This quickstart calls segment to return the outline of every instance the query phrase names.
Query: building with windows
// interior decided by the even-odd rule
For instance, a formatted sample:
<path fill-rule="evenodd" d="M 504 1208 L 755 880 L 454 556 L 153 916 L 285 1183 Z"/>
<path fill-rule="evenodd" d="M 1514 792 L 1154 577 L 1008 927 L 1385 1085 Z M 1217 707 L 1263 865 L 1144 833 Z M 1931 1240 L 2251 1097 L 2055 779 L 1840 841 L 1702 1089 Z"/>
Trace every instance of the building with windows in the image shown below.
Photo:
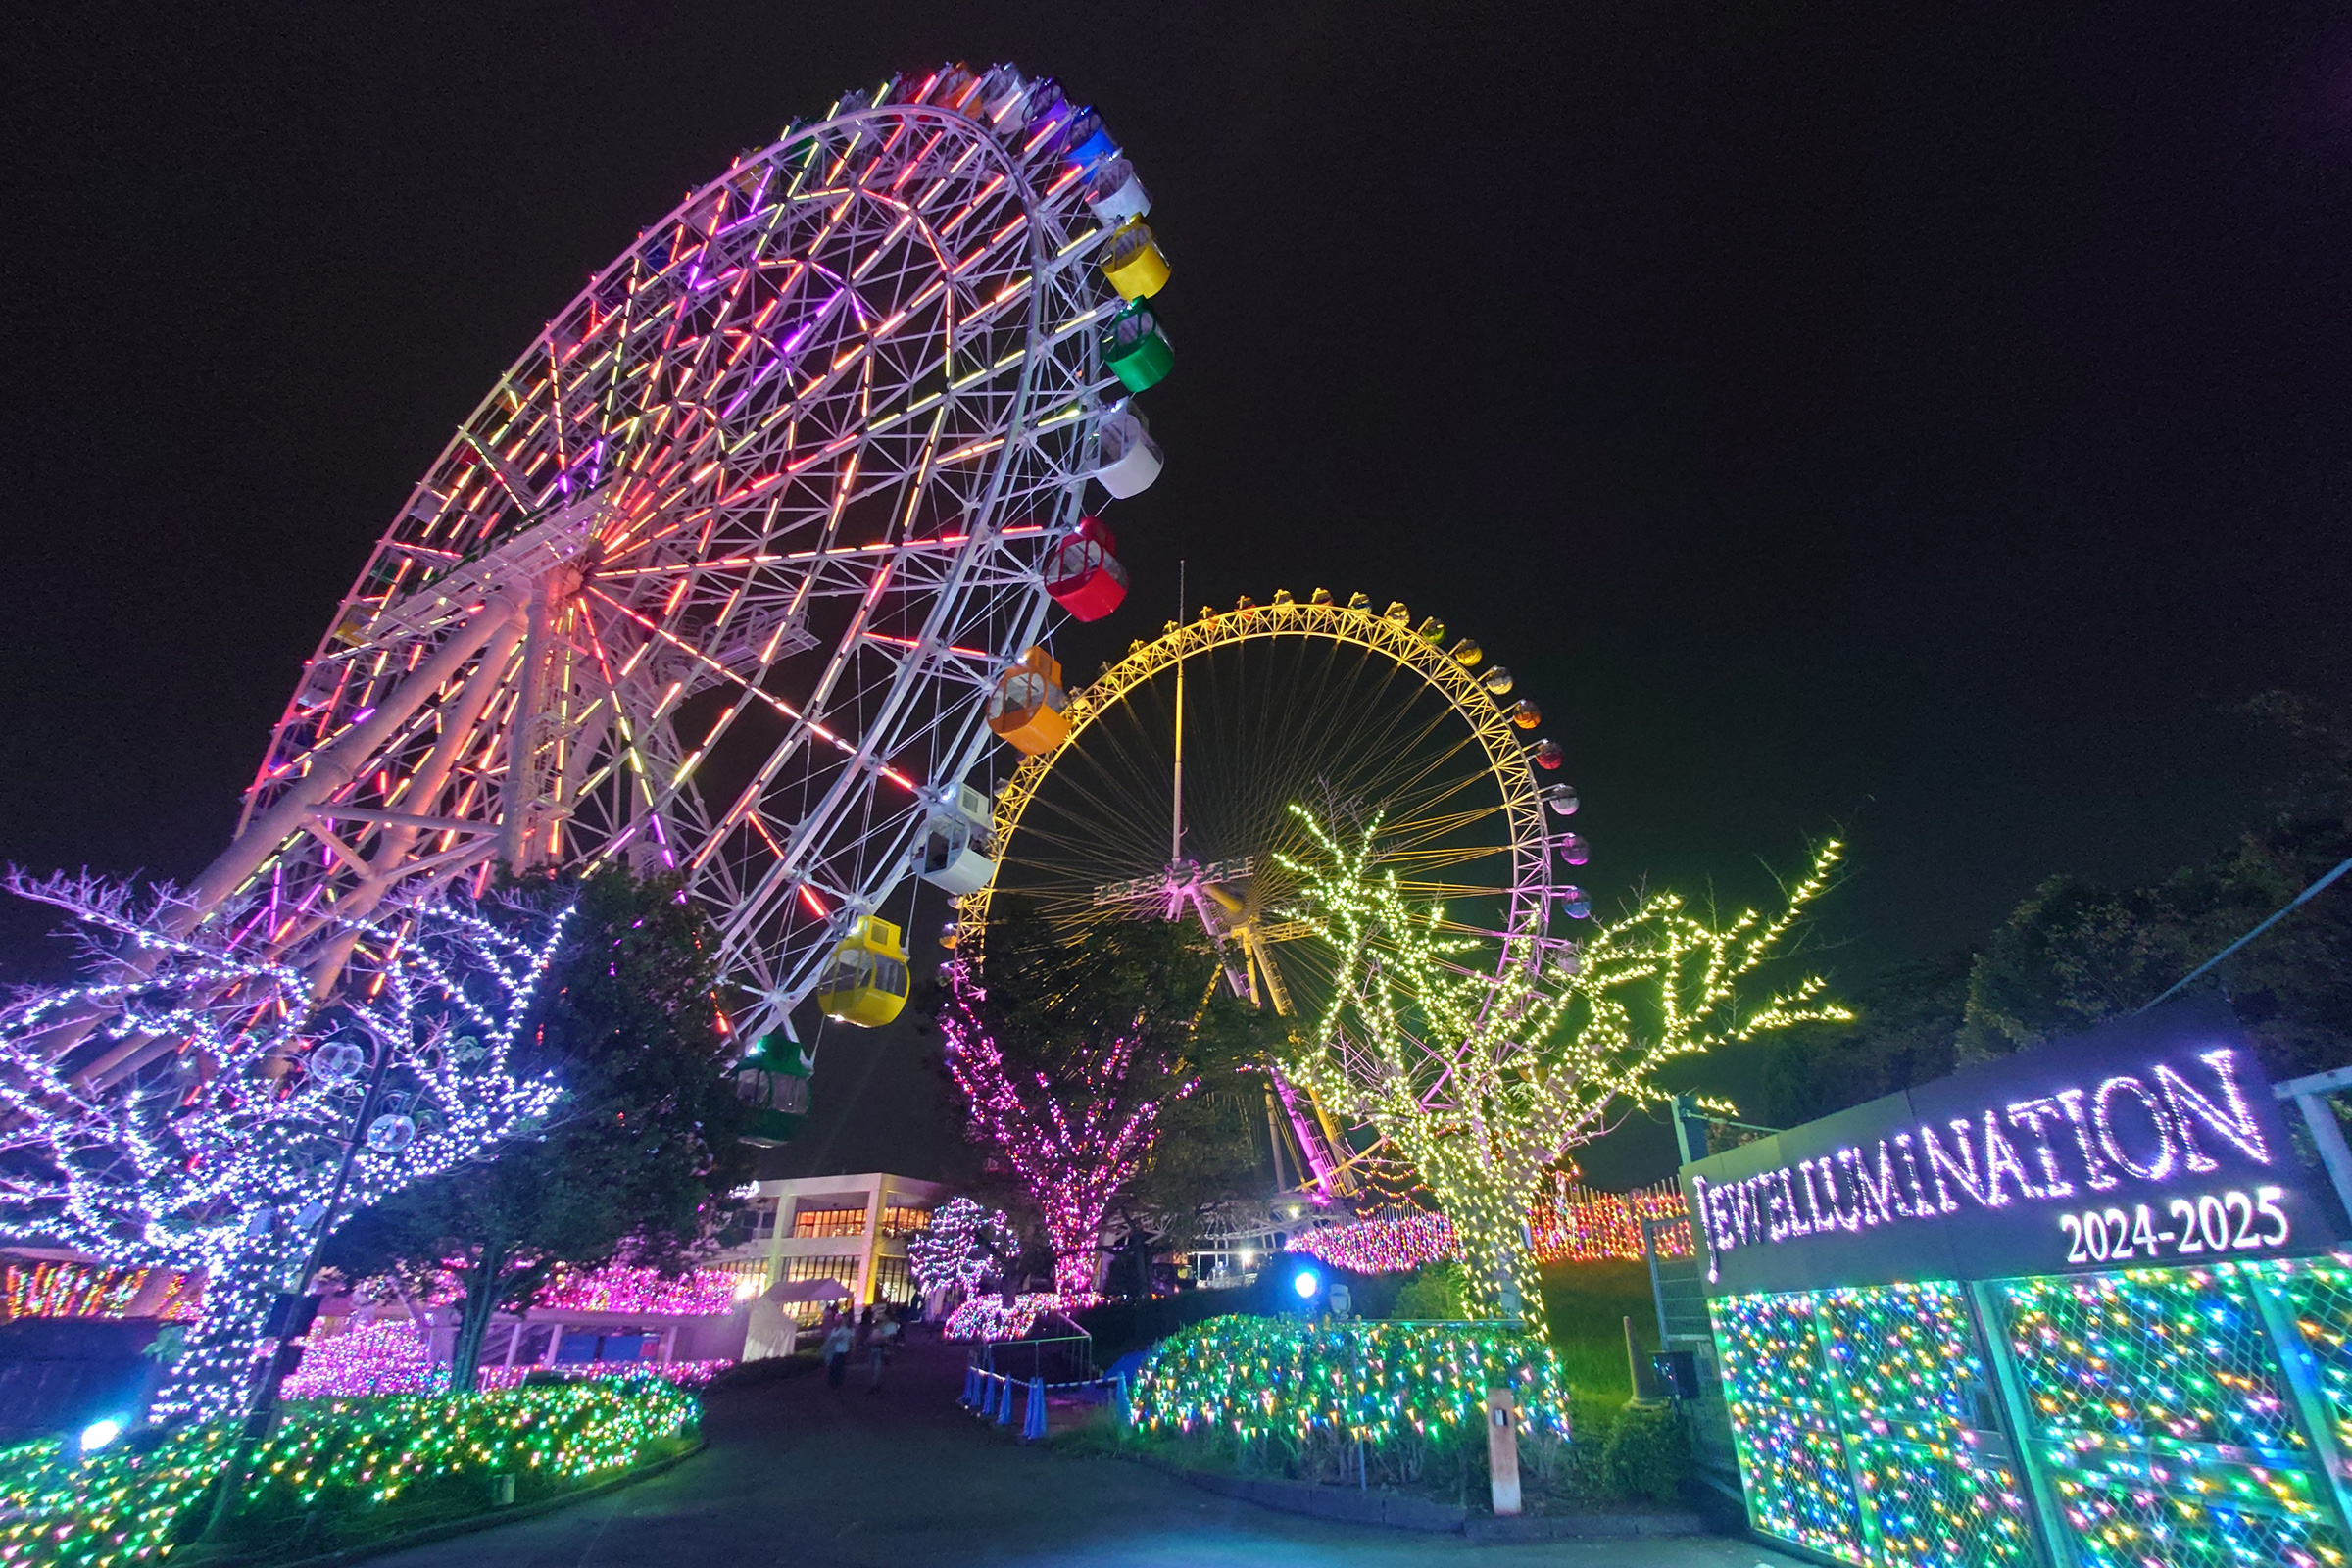
<path fill-rule="evenodd" d="M 946 1185 L 877 1172 L 868 1174 L 767 1180 L 755 1184 L 753 1236 L 719 1261 L 762 1295 L 773 1286 L 814 1280 L 839 1281 L 855 1308 L 876 1303 L 903 1305 L 915 1298 L 907 1257 L 907 1240 L 929 1226 L 931 1211 L 953 1194 Z M 756 1310 L 743 1358 L 781 1352 L 775 1331 Z M 821 1316 L 823 1302 L 798 1300 L 784 1305 L 782 1317 L 802 1326 Z"/>

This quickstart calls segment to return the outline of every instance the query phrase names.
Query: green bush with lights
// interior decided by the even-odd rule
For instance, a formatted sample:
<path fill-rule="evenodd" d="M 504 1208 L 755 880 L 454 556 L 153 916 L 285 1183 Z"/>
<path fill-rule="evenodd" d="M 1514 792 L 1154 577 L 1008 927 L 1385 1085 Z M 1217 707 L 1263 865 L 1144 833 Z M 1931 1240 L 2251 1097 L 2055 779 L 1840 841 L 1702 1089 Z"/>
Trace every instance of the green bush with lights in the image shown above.
<path fill-rule="evenodd" d="M 272 1432 L 255 1449 L 225 1533 L 229 1542 L 267 1553 L 290 1546 L 318 1551 L 488 1508 L 490 1476 L 515 1476 L 515 1501 L 531 1501 L 684 1449 L 700 1418 L 696 1397 L 650 1377 L 523 1387 L 453 1399 L 426 1396 L 302 1401 L 288 1404 Z M 12 1568 L 106 1568 L 160 1559 L 195 1534 L 210 1511 L 210 1490 L 235 1449 L 236 1422 L 218 1422 L 118 1441 L 84 1453 L 79 1443 L 52 1438 L 0 1451 L 0 1561 Z M 104 1423 L 85 1438 L 105 1439 Z"/>
<path fill-rule="evenodd" d="M 1568 1394 L 1555 1351 L 1541 1340 L 1497 1325 L 1226 1316 L 1196 1324 L 1163 1340 L 1138 1378 L 1132 1401 L 1138 1433 L 1177 1441 L 1197 1459 L 1307 1478 L 1422 1483 L 1452 1475 L 1462 1489 L 1484 1465 L 1487 1390 L 1509 1387 L 1521 1410 L 1523 1459 L 1540 1470 L 1558 1457 L 1569 1436 Z"/>

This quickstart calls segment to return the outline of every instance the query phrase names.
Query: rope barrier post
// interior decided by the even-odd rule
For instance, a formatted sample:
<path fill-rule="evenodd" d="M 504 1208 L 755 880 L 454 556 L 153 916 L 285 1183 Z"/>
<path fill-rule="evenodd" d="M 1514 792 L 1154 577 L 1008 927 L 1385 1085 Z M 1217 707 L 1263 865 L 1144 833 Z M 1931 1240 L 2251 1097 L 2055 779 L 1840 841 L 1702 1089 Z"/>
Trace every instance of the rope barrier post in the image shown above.
<path fill-rule="evenodd" d="M 1002 1426 L 1010 1425 L 1014 1401 L 1013 1385 L 1008 1373 L 1001 1376 L 1002 1386 L 1002 1398 L 996 1413 L 996 1424 Z"/>
<path fill-rule="evenodd" d="M 1128 1375 L 1122 1371 L 1113 1374 L 1111 1395 L 1114 1423 L 1121 1428 L 1130 1428 L 1135 1424 Z"/>
<path fill-rule="evenodd" d="M 1022 1434 L 1022 1442 L 1042 1441 L 1047 1435 L 1046 1408 L 1046 1387 L 1042 1377 L 1033 1377 L 1028 1386 L 1027 1405 Z"/>

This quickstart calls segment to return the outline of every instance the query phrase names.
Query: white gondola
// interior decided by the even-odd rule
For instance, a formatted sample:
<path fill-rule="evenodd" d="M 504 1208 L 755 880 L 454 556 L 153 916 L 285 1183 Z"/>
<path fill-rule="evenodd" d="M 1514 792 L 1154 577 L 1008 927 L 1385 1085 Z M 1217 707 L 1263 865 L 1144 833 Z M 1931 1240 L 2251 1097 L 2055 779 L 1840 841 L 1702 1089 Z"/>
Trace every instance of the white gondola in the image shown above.
<path fill-rule="evenodd" d="M 948 788 L 926 822 L 916 853 L 916 871 L 925 880 L 957 897 L 977 892 L 989 885 L 994 875 L 992 810 L 987 795 L 960 782 Z"/>
<path fill-rule="evenodd" d="M 1141 493 L 1158 477 L 1163 465 L 1162 453 L 1139 416 L 1123 409 L 1104 421 L 1099 437 L 1100 465 L 1095 475 L 1114 498 L 1125 499 Z"/>
<path fill-rule="evenodd" d="M 1084 198 L 1092 214 L 1106 233 L 1117 229 L 1129 220 L 1145 216 L 1151 209 L 1151 199 L 1128 160 L 1114 157 L 1099 166 L 1088 182 Z"/>

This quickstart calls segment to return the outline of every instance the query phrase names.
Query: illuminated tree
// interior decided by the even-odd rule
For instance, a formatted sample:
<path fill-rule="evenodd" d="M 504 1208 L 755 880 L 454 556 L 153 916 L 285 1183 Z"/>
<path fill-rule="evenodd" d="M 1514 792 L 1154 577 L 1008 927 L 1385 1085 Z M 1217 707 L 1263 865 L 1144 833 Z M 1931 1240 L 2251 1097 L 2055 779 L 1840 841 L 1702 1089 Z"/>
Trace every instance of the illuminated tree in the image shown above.
<path fill-rule="evenodd" d="M 1375 821 L 1352 848 L 1297 806 L 1322 855 L 1322 864 L 1285 863 L 1302 878 L 1300 906 L 1286 913 L 1307 923 L 1331 949 L 1339 981 L 1311 1038 L 1297 1041 L 1285 1067 L 1331 1104 L 1373 1124 L 1421 1174 L 1457 1232 L 1481 1312 L 1525 1317 L 1541 1327 L 1542 1307 L 1524 1229 L 1545 1169 L 1569 1150 L 1599 1137 L 1634 1108 L 1665 1100 L 1655 1076 L 1666 1062 L 1805 1021 L 1848 1017 L 1812 975 L 1756 1005 L 1742 999 L 1740 985 L 1784 949 L 1803 908 L 1824 892 L 1841 847 L 1827 843 L 1772 918 L 1747 909 L 1719 926 L 1671 892 L 1645 895 L 1623 919 L 1597 923 L 1580 944 L 1516 933 L 1461 936 L 1439 906 L 1413 907 L 1400 894 L 1396 873 L 1374 863 Z M 1481 952 L 1501 961 L 1484 966 L 1470 960 Z"/>
<path fill-rule="evenodd" d="M 992 1210 L 966 1197 L 957 1197 L 934 1209 L 929 1226 L 908 1241 L 908 1264 L 918 1290 L 926 1294 L 953 1287 L 969 1296 L 1017 1250 L 1017 1238 L 1009 1218 L 1003 1210 Z"/>
<path fill-rule="evenodd" d="M 1144 1211 L 1163 1227 L 1188 1216 L 1252 1163 L 1248 1139 L 1232 1141 L 1224 1164 L 1206 1172 L 1153 1164 L 1170 1126 L 1219 1142 L 1214 1119 L 1188 1114 L 1200 1097 L 1264 1096 L 1263 1079 L 1250 1070 L 1267 1054 L 1267 1026 L 1252 1005 L 1220 983 L 1220 956 L 1194 927 L 1160 920 L 1103 921 L 1077 932 L 1058 931 L 1019 900 L 1001 900 L 985 940 L 985 970 L 963 958 L 942 968 L 935 1012 L 948 1040 L 946 1066 L 966 1104 L 972 1140 L 1009 1171 L 1038 1209 L 1053 1253 L 1057 1290 L 1090 1288 L 1103 1220 L 1113 1202 Z"/>
<path fill-rule="evenodd" d="M 418 1291 L 452 1275 L 462 1294 L 452 1351 L 452 1390 L 469 1392 L 494 1313 L 528 1306 L 561 1269 L 576 1276 L 614 1263 L 675 1279 L 695 1264 L 733 1205 L 726 1195 L 754 1175 L 754 1151 L 741 1142 L 752 1113 L 735 1092 L 732 1070 L 737 1052 L 715 1003 L 715 935 L 675 875 L 640 879 L 612 866 L 577 885 L 577 902 L 517 1059 L 564 1085 L 564 1114 L 537 1139 L 509 1148 L 487 1166 L 452 1170 L 418 1183 L 347 1225 L 332 1242 L 326 1259 L 350 1278 L 391 1273 Z"/>
<path fill-rule="evenodd" d="M 1011 1063 L 981 1013 L 987 995 L 960 959 L 942 966 L 948 998 L 938 1019 L 947 1038 L 946 1066 L 966 1099 L 976 1140 L 994 1149 L 1037 1203 L 1054 1255 L 1055 1294 L 1068 1298 L 1090 1295 L 1102 1220 L 1116 1190 L 1139 1170 L 1155 1129 L 1158 1100 L 1136 1095 L 1137 1041 L 1131 1033 L 1119 1032 L 1102 1041 L 1073 1041 L 1050 1067 Z"/>
<path fill-rule="evenodd" d="M 520 1078 L 510 1066 L 517 1030 L 567 919 L 514 911 L 495 922 L 467 904 L 386 908 L 348 927 L 354 956 L 337 995 L 320 1002 L 304 972 L 254 953 L 270 904 L 223 907 L 201 925 L 174 918 L 184 907 L 168 887 L 148 893 L 87 876 L 9 880 L 12 891 L 63 908 L 81 925 L 93 978 L 81 986 L 27 991 L 0 1013 L 0 1225 L 14 1239 L 59 1244 L 111 1262 L 199 1268 L 208 1274 L 201 1315 L 153 1408 L 156 1419 L 224 1414 L 236 1408 L 273 1348 L 263 1330 L 272 1297 L 297 1285 L 322 1232 L 416 1181 L 478 1157 L 541 1124 L 559 1098 L 553 1080 Z M 112 1079 L 76 1069 L 92 1056 L 122 1059 L 126 1044 L 139 1069 Z"/>

